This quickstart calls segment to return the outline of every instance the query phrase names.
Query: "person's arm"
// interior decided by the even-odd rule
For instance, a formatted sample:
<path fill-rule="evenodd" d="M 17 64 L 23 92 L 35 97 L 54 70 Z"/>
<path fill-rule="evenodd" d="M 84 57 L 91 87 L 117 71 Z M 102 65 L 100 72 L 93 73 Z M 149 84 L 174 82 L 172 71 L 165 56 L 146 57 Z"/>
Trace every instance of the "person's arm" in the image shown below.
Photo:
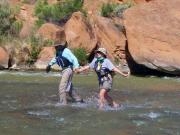
<path fill-rule="evenodd" d="M 55 62 L 57 62 L 55 57 L 53 57 L 49 63 L 47 64 L 51 66 L 55 64 L 57 63 Z"/>
<path fill-rule="evenodd" d="M 130 72 L 124 73 L 121 71 L 116 67 L 114 65 L 109 59 L 106 59 L 107 63 L 107 66 L 110 71 L 113 71 L 118 73 L 125 77 L 129 76 Z"/>
<path fill-rule="evenodd" d="M 116 67 L 115 67 L 111 70 L 114 71 L 120 74 L 125 77 L 128 77 L 130 74 L 130 72 L 124 73 L 121 71 Z"/>
<path fill-rule="evenodd" d="M 81 67 L 77 70 L 78 73 L 79 71 L 79 73 L 84 71 L 90 69 L 90 66 L 88 65 Z"/>
<path fill-rule="evenodd" d="M 95 65 L 96 58 L 94 58 L 90 64 L 89 62 L 89 64 L 79 68 L 77 71 L 78 73 L 82 72 L 86 70 L 93 69 L 94 67 L 94 63 Z"/>
<path fill-rule="evenodd" d="M 54 58 L 56 57 L 52 58 L 50 62 L 48 64 L 46 68 L 46 72 L 48 73 L 51 69 L 51 66 L 55 64 L 56 62 L 56 58 Z"/>

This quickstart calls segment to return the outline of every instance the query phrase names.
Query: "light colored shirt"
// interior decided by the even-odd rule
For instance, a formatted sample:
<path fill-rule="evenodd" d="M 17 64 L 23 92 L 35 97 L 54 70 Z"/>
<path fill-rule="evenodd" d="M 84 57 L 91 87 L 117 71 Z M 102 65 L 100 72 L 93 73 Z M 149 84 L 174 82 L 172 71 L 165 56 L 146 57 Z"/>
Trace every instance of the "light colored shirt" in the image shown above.
<path fill-rule="evenodd" d="M 115 67 L 111 61 L 109 59 L 105 58 L 102 64 L 102 68 L 106 68 L 110 70 L 111 71 L 113 71 L 111 70 L 115 68 Z M 89 66 L 91 69 L 95 69 L 95 63 L 97 60 L 97 58 L 92 59 L 94 60 L 89 64 Z"/>
<path fill-rule="evenodd" d="M 73 53 L 72 53 L 70 49 L 66 48 L 63 50 L 62 56 L 68 59 L 70 63 L 71 62 L 73 64 L 73 68 L 78 68 L 79 66 L 78 60 L 77 59 Z M 57 64 L 56 57 L 52 58 L 52 59 L 49 63 L 48 65 L 52 65 L 51 66 L 55 64 Z"/>
<path fill-rule="evenodd" d="M 101 65 L 102 67 L 100 68 L 105 69 L 109 69 L 107 70 L 112 71 L 115 67 L 111 61 L 108 59 L 106 57 Z M 96 71 L 95 67 L 96 69 L 97 67 L 96 68 L 95 66 L 97 59 L 98 58 L 94 58 L 93 60 L 89 65 L 90 68 L 95 70 L 98 77 L 99 82 L 100 81 L 102 77 L 100 73 Z"/>

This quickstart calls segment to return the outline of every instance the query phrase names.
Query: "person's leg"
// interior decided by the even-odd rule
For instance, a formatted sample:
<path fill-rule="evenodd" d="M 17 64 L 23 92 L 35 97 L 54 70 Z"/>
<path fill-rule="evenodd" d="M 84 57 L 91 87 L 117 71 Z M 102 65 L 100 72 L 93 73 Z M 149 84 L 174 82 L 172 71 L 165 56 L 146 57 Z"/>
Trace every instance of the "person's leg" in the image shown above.
<path fill-rule="evenodd" d="M 67 104 L 66 91 L 67 93 L 68 81 L 71 76 L 72 72 L 69 68 L 64 70 L 63 69 L 61 80 L 59 86 L 59 93 L 60 103 L 65 104 Z"/>
<path fill-rule="evenodd" d="M 118 107 L 119 105 L 114 101 L 113 100 L 108 94 L 108 93 L 112 88 L 112 78 L 108 77 L 110 78 L 105 78 L 105 81 L 101 82 L 100 85 L 100 89 L 103 89 L 104 90 L 103 94 L 104 92 L 104 101 L 107 101 L 110 106 L 114 107 Z"/>
<path fill-rule="evenodd" d="M 78 102 L 82 101 L 81 97 L 79 96 L 77 92 L 74 88 L 72 82 L 73 74 L 73 70 L 69 76 L 68 83 L 66 90 L 66 93 L 67 91 L 69 95 L 73 100 L 74 101 Z"/>
<path fill-rule="evenodd" d="M 99 109 L 103 109 L 104 106 L 106 101 L 105 96 L 105 95 L 107 91 L 104 89 L 100 89 L 99 98 Z"/>
<path fill-rule="evenodd" d="M 73 88 L 73 84 L 71 84 L 71 90 L 69 92 L 69 96 L 74 100 L 72 101 L 79 102 L 83 102 L 82 98 L 78 95 L 77 91 Z"/>
<path fill-rule="evenodd" d="M 106 99 L 110 106 L 114 107 L 118 107 L 120 105 L 116 103 L 108 94 L 108 92 L 106 92 L 105 95 L 105 99 Z"/>

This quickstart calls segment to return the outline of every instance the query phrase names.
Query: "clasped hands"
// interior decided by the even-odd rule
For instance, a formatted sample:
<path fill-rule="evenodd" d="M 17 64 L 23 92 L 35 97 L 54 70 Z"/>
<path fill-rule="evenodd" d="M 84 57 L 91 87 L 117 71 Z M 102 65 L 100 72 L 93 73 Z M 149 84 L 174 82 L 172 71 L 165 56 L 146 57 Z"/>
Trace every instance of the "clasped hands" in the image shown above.
<path fill-rule="evenodd" d="M 83 67 L 78 67 L 80 68 L 74 68 L 73 71 L 78 74 L 83 71 L 82 68 Z"/>

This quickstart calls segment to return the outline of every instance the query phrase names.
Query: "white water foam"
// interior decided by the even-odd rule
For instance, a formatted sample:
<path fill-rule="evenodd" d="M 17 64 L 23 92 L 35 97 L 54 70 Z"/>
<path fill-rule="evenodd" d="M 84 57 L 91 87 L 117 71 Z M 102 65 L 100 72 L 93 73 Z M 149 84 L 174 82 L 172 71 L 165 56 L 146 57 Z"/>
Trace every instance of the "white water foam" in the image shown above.
<path fill-rule="evenodd" d="M 59 103 L 50 103 L 49 102 L 47 103 L 42 104 L 46 106 L 63 107 L 66 107 L 64 106 L 71 107 L 80 108 L 84 108 L 88 109 L 91 108 L 95 108 L 97 109 L 99 107 L 98 102 L 98 98 L 97 96 L 93 96 L 91 97 L 87 97 L 86 100 L 85 98 L 83 103 L 79 102 L 69 103 L 66 105 L 62 104 L 58 102 Z M 124 105 L 120 105 L 120 106 L 115 108 L 108 105 L 104 105 L 106 106 L 101 110 L 104 111 L 117 111 L 124 110 L 125 108 L 125 106 Z"/>
<path fill-rule="evenodd" d="M 146 124 L 146 122 L 145 121 L 137 120 L 133 120 L 133 124 L 134 123 L 137 125 L 135 126 L 139 126 L 138 127 Z"/>
<path fill-rule="evenodd" d="M 150 112 L 151 113 L 141 114 L 139 115 L 142 117 L 144 117 L 149 118 L 153 120 L 161 116 L 161 114 L 160 113 Z"/>
<path fill-rule="evenodd" d="M 125 106 L 121 105 L 120 105 L 117 107 L 113 107 L 106 105 L 103 110 L 106 111 L 121 111 L 125 109 Z"/>
<path fill-rule="evenodd" d="M 46 110 L 42 111 L 28 111 L 27 113 L 28 115 L 37 116 L 50 116 L 50 111 L 49 110 Z"/>

